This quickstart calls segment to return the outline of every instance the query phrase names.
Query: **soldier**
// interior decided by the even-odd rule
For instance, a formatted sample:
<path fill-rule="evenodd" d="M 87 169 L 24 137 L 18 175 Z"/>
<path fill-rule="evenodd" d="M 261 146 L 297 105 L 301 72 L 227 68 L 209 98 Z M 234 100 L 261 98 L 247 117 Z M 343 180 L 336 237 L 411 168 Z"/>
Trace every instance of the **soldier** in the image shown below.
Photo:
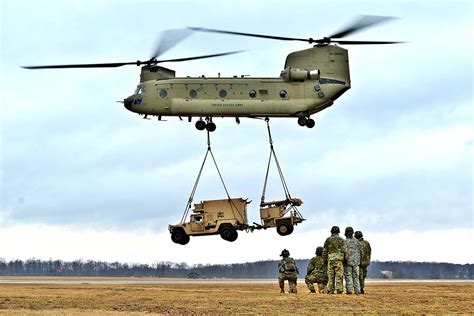
<path fill-rule="evenodd" d="M 327 264 L 328 284 L 328 294 L 334 294 L 334 290 L 336 289 L 338 294 L 342 294 L 343 280 L 343 261 L 347 253 L 347 246 L 344 240 L 339 235 L 340 230 L 338 226 L 333 226 L 331 229 L 331 236 L 327 238 L 324 244 L 323 257 Z"/>
<path fill-rule="evenodd" d="M 297 287 L 297 275 L 299 272 L 294 259 L 290 257 L 290 253 L 286 248 L 279 255 L 283 257 L 280 261 L 278 267 L 280 273 L 278 278 L 279 284 L 281 290 L 280 293 L 284 293 L 284 281 L 288 279 L 289 287 L 289 293 L 293 293 L 296 294 L 297 292 L 296 285 Z"/>
<path fill-rule="evenodd" d="M 356 231 L 354 235 L 355 238 L 358 239 L 361 245 L 363 253 L 363 256 L 360 265 L 360 269 L 359 274 L 360 284 L 361 294 L 364 294 L 365 283 L 365 279 L 367 276 L 367 269 L 370 263 L 371 253 L 371 248 L 370 243 L 366 240 L 364 240 L 363 235 L 361 231 Z"/>
<path fill-rule="evenodd" d="M 346 294 L 352 294 L 354 289 L 355 294 L 361 294 L 359 279 L 359 266 L 361 262 L 363 255 L 360 242 L 357 239 L 353 238 L 354 231 L 352 227 L 346 227 L 345 232 L 346 240 L 345 240 L 348 250 L 346 258 L 344 262 L 344 272 L 346 283 Z"/>
<path fill-rule="evenodd" d="M 327 263 L 326 265 L 322 256 L 323 254 L 323 247 L 317 247 L 315 252 L 316 256 L 311 259 L 307 267 L 307 274 L 305 278 L 305 282 L 307 285 L 311 293 L 316 293 L 314 286 L 314 283 L 317 283 L 319 293 L 323 294 L 326 287 L 328 281 L 327 272 Z"/>

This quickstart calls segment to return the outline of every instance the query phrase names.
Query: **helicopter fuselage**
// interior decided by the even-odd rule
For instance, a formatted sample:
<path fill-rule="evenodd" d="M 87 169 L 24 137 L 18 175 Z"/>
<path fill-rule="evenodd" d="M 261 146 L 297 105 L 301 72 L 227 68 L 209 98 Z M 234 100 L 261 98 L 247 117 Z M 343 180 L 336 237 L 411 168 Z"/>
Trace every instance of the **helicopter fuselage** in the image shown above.
<path fill-rule="evenodd" d="M 174 71 L 158 66 L 146 66 L 142 68 L 141 82 L 135 94 L 125 99 L 125 107 L 132 112 L 144 115 L 155 115 L 159 117 L 172 116 L 180 116 L 206 118 L 222 117 L 307 117 L 332 105 L 337 98 L 350 88 L 350 81 L 347 50 L 334 45 L 318 46 L 289 54 L 280 77 L 266 78 L 238 77 L 174 77 Z"/>

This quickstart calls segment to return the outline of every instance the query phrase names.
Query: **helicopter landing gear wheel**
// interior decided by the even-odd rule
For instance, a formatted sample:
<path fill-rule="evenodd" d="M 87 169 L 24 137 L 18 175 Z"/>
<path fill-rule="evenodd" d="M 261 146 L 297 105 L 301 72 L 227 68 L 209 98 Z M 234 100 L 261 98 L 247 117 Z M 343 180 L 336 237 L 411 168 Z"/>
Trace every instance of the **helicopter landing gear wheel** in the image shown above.
<path fill-rule="evenodd" d="M 302 116 L 301 116 L 299 117 L 298 118 L 298 125 L 301 126 L 306 126 L 308 122 L 308 119 L 306 117 Z"/>
<path fill-rule="evenodd" d="M 212 132 L 216 130 L 216 126 L 215 123 L 211 122 L 210 122 L 208 123 L 207 123 L 205 128 L 210 132 Z"/>
<path fill-rule="evenodd" d="M 306 127 L 311 128 L 313 128 L 315 125 L 315 121 L 313 119 L 309 118 L 308 119 L 306 125 Z"/>
<path fill-rule="evenodd" d="M 195 126 L 197 129 L 202 131 L 203 130 L 206 128 L 206 123 L 202 120 L 198 120 L 195 124 Z"/>
<path fill-rule="evenodd" d="M 288 223 L 282 223 L 277 226 L 277 233 L 282 236 L 284 236 L 288 235 L 292 233 L 294 228 L 293 225 L 292 225 Z"/>

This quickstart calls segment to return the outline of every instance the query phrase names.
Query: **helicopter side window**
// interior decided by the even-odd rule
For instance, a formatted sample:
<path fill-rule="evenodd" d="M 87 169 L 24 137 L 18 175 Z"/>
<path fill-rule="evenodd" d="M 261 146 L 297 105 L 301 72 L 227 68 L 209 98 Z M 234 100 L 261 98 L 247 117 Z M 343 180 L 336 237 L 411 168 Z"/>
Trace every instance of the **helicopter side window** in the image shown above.
<path fill-rule="evenodd" d="M 257 92 L 255 90 L 251 90 L 250 92 L 249 90 L 249 95 L 251 98 L 255 98 L 257 96 Z"/>
<path fill-rule="evenodd" d="M 281 98 L 286 98 L 287 96 L 288 95 L 286 90 L 280 90 L 279 94 Z"/>
<path fill-rule="evenodd" d="M 159 94 L 161 98 L 163 98 L 167 97 L 167 93 L 168 94 L 166 90 L 162 89 L 163 90 L 160 90 Z"/>
<path fill-rule="evenodd" d="M 227 95 L 227 91 L 225 90 L 221 90 L 219 91 L 219 95 L 221 98 L 225 98 Z"/>
<path fill-rule="evenodd" d="M 192 98 L 196 98 L 198 96 L 198 92 L 196 90 L 192 89 L 191 91 L 190 89 L 189 96 Z"/>

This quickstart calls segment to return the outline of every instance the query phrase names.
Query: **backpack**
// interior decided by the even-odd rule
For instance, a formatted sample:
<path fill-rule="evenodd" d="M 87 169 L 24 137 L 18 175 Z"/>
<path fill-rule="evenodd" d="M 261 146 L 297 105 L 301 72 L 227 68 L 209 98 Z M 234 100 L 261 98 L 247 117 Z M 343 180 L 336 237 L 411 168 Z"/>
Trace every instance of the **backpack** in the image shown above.
<path fill-rule="evenodd" d="M 284 259 L 284 266 L 285 272 L 295 272 L 296 270 L 296 265 L 293 259 L 291 258 L 286 258 L 288 259 Z"/>

